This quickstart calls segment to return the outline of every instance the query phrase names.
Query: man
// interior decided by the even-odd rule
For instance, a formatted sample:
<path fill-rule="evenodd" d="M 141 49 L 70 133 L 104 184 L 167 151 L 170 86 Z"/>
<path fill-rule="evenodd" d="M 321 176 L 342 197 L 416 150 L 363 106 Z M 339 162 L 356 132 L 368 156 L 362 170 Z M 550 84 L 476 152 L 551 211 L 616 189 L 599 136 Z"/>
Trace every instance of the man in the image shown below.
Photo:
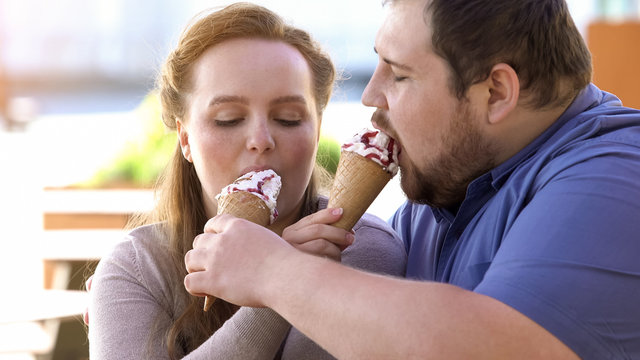
<path fill-rule="evenodd" d="M 590 56 L 562 0 L 390 0 L 388 15 L 377 36 L 375 46 L 380 62 L 363 95 L 363 104 L 378 108 L 372 120 L 376 127 L 394 136 L 401 145 L 401 185 L 410 200 L 428 205 L 404 204 L 391 221 L 405 241 L 409 257 L 406 280 L 365 274 L 330 261 L 297 252 L 278 237 L 244 221 L 224 215 L 211 219 L 187 256 L 185 286 L 192 294 L 211 294 L 241 305 L 270 307 L 338 358 L 387 359 L 430 358 L 453 359 L 567 359 L 640 358 L 640 260 L 640 120 L 640 111 L 622 107 L 618 99 L 589 84 L 591 76 Z"/>

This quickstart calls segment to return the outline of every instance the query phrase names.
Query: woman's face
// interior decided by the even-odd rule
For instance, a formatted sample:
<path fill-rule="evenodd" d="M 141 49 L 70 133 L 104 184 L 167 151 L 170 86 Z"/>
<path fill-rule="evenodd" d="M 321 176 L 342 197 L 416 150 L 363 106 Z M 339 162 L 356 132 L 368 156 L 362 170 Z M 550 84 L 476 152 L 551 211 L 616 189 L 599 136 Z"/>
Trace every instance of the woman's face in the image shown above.
<path fill-rule="evenodd" d="M 193 163 L 202 185 L 205 207 L 209 217 L 215 216 L 217 207 L 214 197 L 224 187 L 246 172 L 270 168 L 282 177 L 282 188 L 277 203 L 279 223 L 296 221 L 305 191 L 313 170 L 318 141 L 320 120 L 316 112 L 316 103 L 312 89 L 312 76 L 309 66 L 302 54 L 293 47 L 283 42 L 259 39 L 232 39 L 210 48 L 195 63 L 191 75 L 192 90 L 187 98 L 187 113 L 184 120 L 178 122 L 178 135 L 185 158 Z"/>

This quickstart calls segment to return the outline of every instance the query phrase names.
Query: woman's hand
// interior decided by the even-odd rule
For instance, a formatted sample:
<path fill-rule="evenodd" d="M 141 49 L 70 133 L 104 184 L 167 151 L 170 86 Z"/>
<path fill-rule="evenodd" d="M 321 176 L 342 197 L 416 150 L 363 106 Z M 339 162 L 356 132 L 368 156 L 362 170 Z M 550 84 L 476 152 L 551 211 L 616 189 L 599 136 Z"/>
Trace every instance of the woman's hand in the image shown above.
<path fill-rule="evenodd" d="M 84 310 L 83 315 L 83 321 L 87 327 L 88 325 L 89 327 L 89 306 L 87 305 Z M 93 275 L 91 275 L 86 281 L 85 283 L 86 291 L 89 292 L 90 292 L 92 283 Z"/>
<path fill-rule="evenodd" d="M 312 254 L 320 256 L 328 257 L 337 261 L 341 260 L 341 252 L 348 246 L 352 244 L 355 238 L 353 232 L 347 231 L 330 225 L 339 220 L 342 214 L 342 208 L 335 209 L 324 209 L 303 218 L 297 222 L 285 228 L 282 234 L 282 238 L 299 250 Z"/>

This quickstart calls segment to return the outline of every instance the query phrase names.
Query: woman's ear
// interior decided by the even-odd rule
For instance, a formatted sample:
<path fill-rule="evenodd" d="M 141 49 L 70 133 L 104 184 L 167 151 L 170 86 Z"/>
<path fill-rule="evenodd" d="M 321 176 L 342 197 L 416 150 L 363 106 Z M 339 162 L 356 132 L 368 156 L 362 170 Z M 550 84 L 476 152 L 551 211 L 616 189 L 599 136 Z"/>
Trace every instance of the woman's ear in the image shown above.
<path fill-rule="evenodd" d="M 188 162 L 192 162 L 189 140 L 189 135 L 187 130 L 181 120 L 177 120 L 176 123 L 177 130 L 177 134 L 181 149 L 184 157 Z"/>
<path fill-rule="evenodd" d="M 520 87 L 518 76 L 512 67 L 504 63 L 501 63 L 494 66 L 491 71 L 486 83 L 489 88 L 488 113 L 488 119 L 490 123 L 494 124 L 503 120 L 517 105 L 520 95 L 519 91 Z"/>

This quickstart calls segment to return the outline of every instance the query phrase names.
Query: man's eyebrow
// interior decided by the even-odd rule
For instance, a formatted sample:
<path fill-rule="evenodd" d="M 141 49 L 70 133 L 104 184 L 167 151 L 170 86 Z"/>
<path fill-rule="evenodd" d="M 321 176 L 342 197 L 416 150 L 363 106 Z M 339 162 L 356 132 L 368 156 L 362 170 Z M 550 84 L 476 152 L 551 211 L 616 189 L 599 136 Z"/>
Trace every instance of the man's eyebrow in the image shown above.
<path fill-rule="evenodd" d="M 212 99 L 209 103 L 209 107 L 219 105 L 225 103 L 238 103 L 246 105 L 250 101 L 246 98 L 241 96 L 227 95 L 220 95 L 222 96 L 217 96 Z"/>
<path fill-rule="evenodd" d="M 403 64 L 397 62 L 384 57 L 383 56 L 382 60 L 389 65 L 400 69 L 406 71 L 413 71 L 413 70 L 410 66 Z M 374 51 L 377 55 L 378 53 L 378 52 L 376 48 L 374 46 Z"/>

